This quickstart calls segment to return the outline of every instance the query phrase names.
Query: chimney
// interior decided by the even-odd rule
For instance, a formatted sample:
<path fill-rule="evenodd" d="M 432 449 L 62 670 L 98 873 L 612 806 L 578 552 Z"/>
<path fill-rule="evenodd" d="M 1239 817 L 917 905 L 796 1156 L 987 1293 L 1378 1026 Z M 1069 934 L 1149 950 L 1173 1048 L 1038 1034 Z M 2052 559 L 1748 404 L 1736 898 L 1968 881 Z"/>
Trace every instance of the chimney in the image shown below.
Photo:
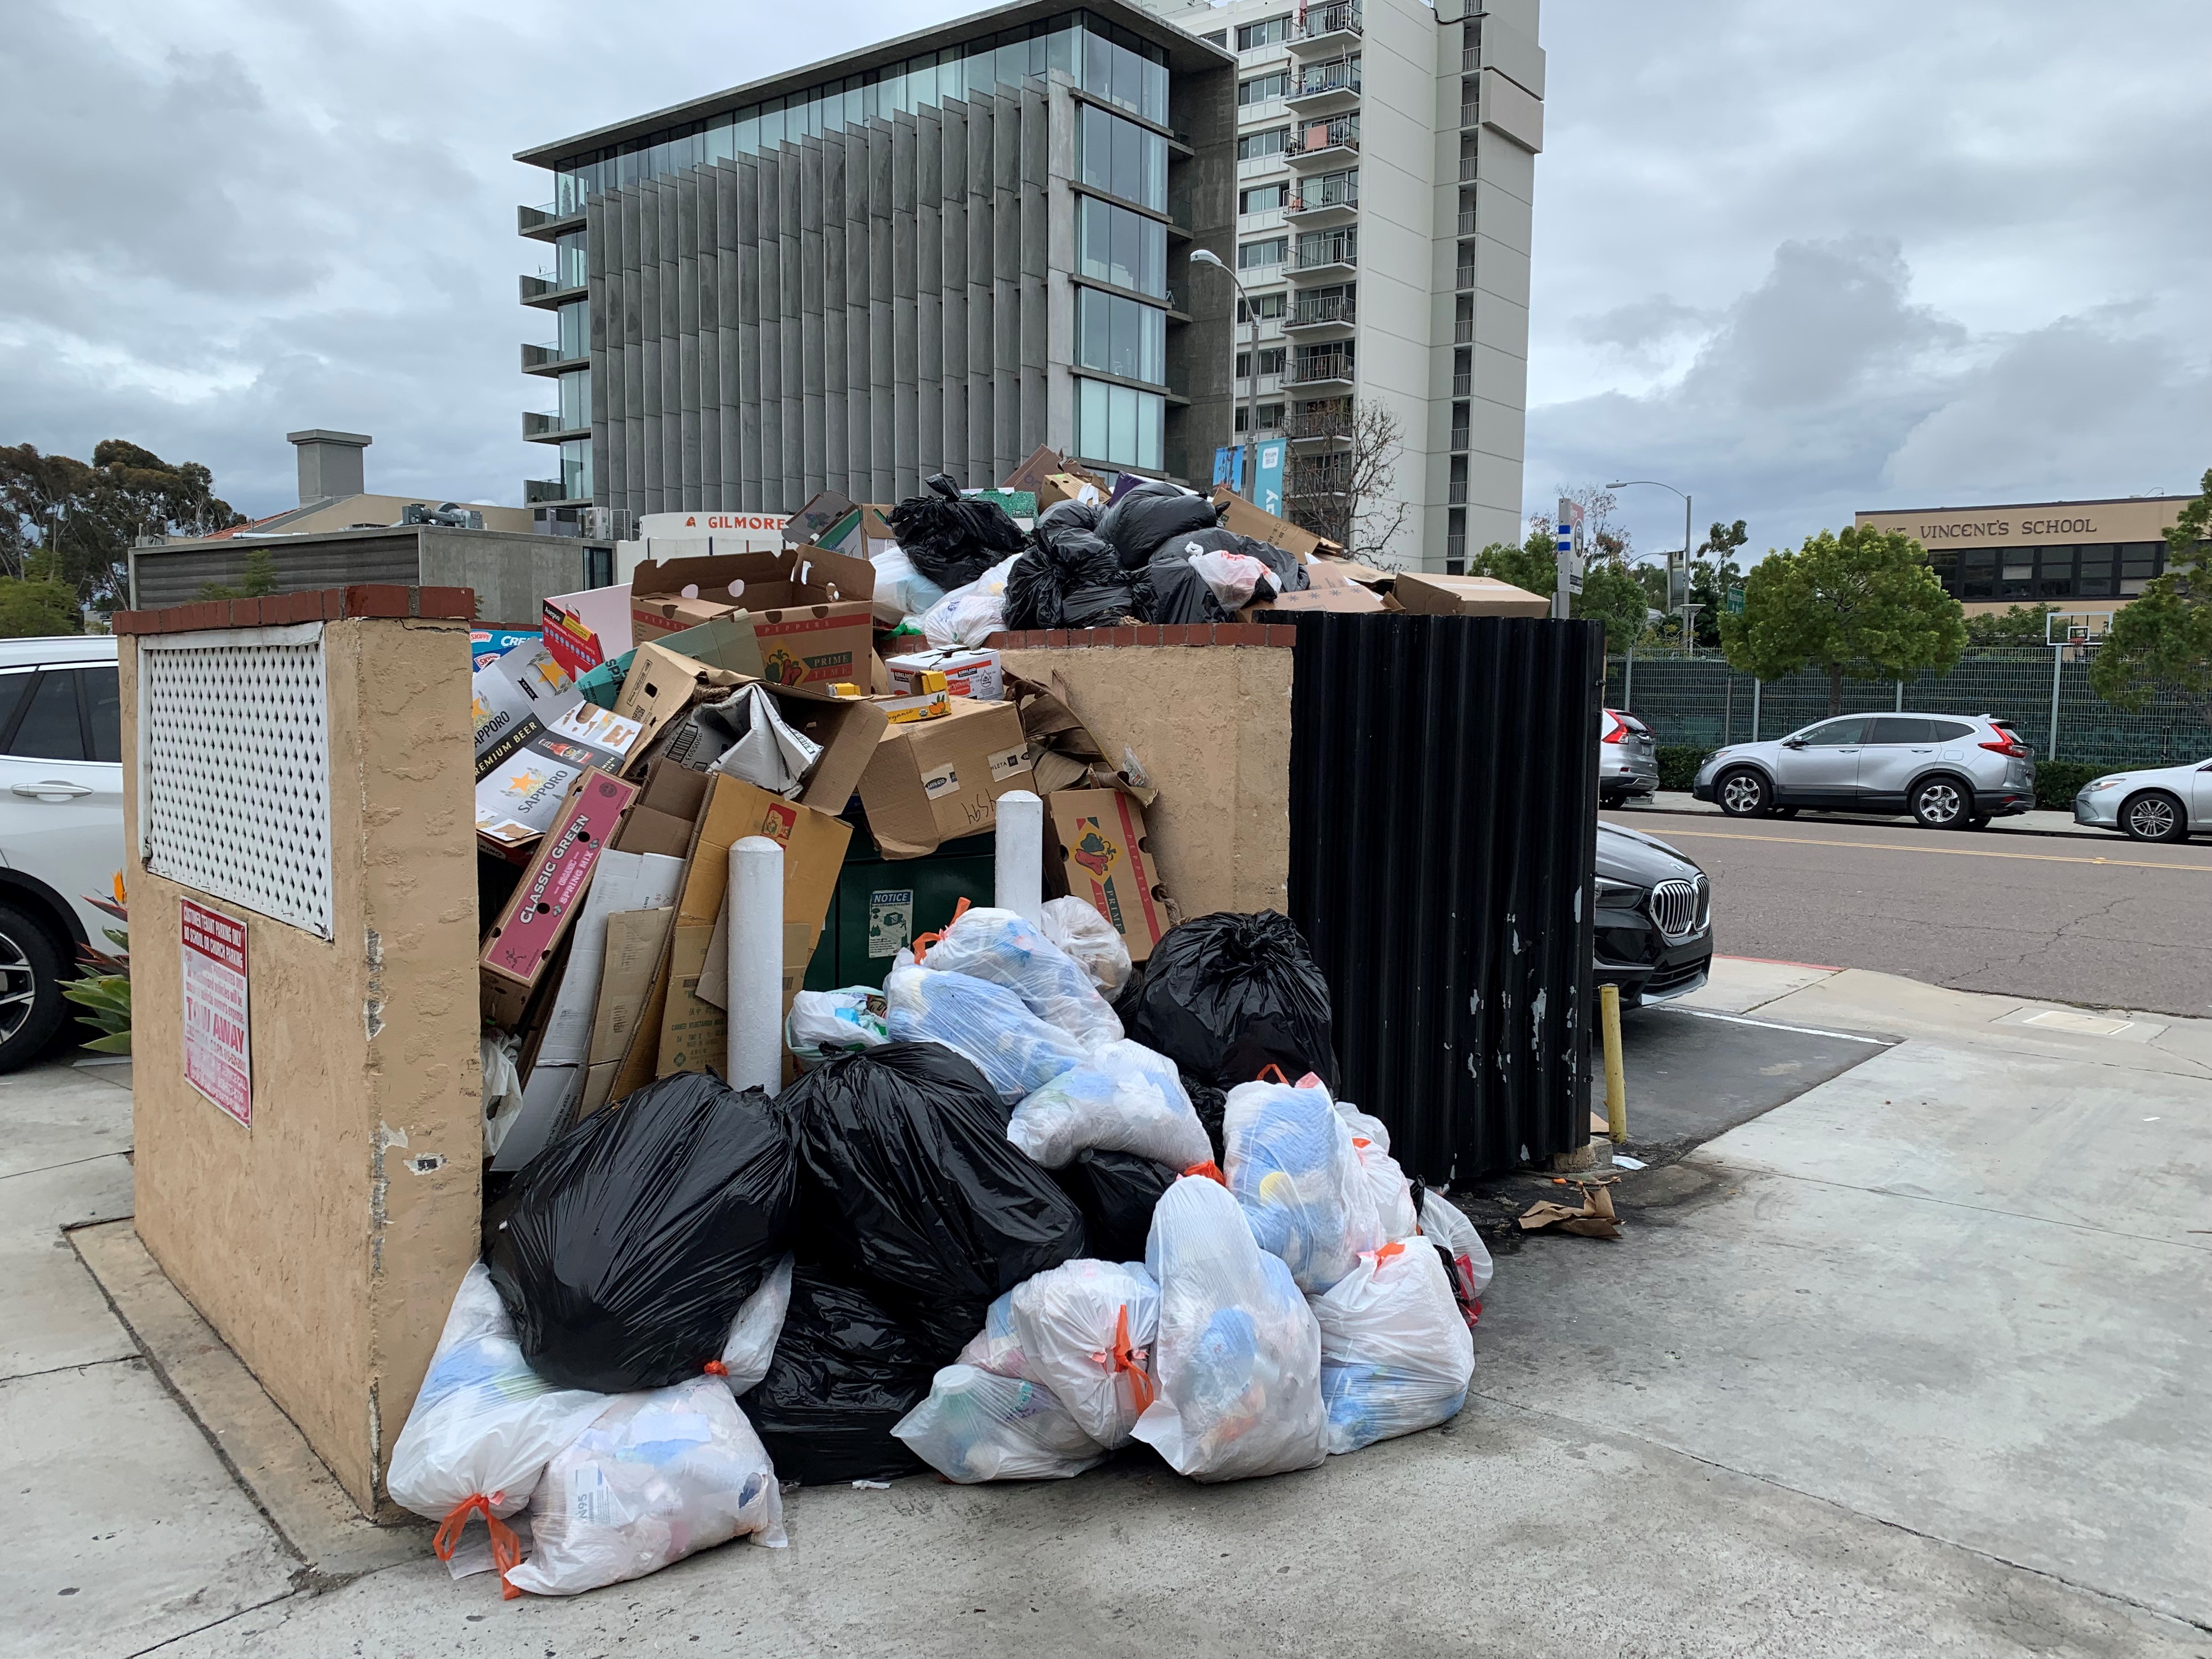
<path fill-rule="evenodd" d="M 363 451 L 373 441 L 370 435 L 316 428 L 290 433 L 286 437 L 297 449 L 299 495 L 301 507 L 365 494 Z"/>

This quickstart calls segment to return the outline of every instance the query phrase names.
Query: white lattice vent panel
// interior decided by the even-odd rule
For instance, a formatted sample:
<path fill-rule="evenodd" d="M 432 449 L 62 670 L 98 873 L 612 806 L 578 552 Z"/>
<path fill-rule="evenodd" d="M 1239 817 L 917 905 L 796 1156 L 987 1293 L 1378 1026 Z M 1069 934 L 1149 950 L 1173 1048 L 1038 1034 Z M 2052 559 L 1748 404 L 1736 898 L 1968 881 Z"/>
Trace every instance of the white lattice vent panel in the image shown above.
<path fill-rule="evenodd" d="M 328 748 L 322 641 L 319 625 L 304 629 L 264 630 L 261 642 L 174 644 L 153 635 L 141 641 L 141 797 L 146 863 L 168 878 L 329 938 L 332 911 Z"/>

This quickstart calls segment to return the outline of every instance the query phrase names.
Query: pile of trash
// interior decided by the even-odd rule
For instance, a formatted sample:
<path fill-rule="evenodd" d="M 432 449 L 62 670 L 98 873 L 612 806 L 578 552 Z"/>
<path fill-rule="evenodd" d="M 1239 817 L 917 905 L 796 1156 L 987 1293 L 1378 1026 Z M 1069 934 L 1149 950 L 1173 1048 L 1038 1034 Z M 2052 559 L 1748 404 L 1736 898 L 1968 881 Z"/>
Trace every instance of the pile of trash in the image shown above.
<path fill-rule="evenodd" d="M 388 1473 L 392 1497 L 440 1524 L 436 1547 L 455 1571 L 497 1570 L 507 1594 L 570 1594 L 637 1577 L 733 1537 L 780 1547 L 789 1485 L 883 1481 L 928 1468 L 953 1482 L 1068 1478 L 1139 1441 L 1188 1478 L 1218 1482 L 1291 1471 L 1449 1419 L 1463 1404 L 1474 1360 L 1469 1326 L 1491 1266 L 1472 1225 L 1436 1194 L 1415 1194 L 1376 1120 L 1336 1097 L 1328 993 L 1294 926 L 1275 914 L 1206 915 L 1170 930 L 1140 970 L 1065 908 L 1042 927 L 1005 908 L 969 908 L 891 970 L 879 1013 L 847 1000 L 793 1006 L 791 1047 L 806 1068 L 778 1094 L 736 1091 L 699 1072 L 665 1077 L 568 1128 L 529 1163 L 488 1214 L 485 1257 L 464 1279 Z M 463 1541 L 480 1516 L 489 1548 Z M 1210 1126 L 1193 1092 L 1219 1103 Z"/>

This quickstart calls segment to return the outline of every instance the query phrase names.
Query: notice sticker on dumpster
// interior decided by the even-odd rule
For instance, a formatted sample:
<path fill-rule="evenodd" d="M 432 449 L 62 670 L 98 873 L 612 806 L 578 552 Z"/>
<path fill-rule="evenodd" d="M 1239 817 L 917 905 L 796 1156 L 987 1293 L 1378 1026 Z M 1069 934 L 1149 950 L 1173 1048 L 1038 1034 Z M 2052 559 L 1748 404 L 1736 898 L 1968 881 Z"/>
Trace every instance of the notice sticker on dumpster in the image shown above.
<path fill-rule="evenodd" d="M 243 1125 L 251 1126 L 251 1085 L 246 923 L 185 900 L 181 906 L 184 1073 L 187 1082 L 212 1103 Z"/>
<path fill-rule="evenodd" d="M 870 960 L 895 957 L 913 942 L 913 889 L 902 890 L 872 890 L 868 896 L 867 952 Z"/>

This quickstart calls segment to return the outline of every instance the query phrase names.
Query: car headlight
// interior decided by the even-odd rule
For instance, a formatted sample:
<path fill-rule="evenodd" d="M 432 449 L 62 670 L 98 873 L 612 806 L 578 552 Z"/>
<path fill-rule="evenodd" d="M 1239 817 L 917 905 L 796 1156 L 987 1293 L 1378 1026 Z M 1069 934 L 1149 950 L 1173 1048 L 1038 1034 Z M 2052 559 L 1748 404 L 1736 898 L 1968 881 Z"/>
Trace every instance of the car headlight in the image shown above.
<path fill-rule="evenodd" d="M 2124 778 L 2117 776 L 2095 780 L 2086 787 L 2082 793 L 2102 793 L 2122 786 L 2127 781 Z"/>
<path fill-rule="evenodd" d="M 1596 900 L 1600 906 L 1610 905 L 1621 908 L 1634 908 L 1642 899 L 1644 890 L 1633 884 L 1601 877 L 1596 879 Z"/>

